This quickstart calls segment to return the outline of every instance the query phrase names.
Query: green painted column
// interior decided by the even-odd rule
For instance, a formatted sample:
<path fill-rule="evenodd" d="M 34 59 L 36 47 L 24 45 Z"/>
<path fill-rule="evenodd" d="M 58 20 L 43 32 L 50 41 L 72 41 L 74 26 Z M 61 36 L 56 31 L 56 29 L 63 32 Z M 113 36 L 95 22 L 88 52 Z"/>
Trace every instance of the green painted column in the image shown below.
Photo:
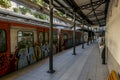
<path fill-rule="evenodd" d="M 89 45 L 89 25 L 88 28 L 88 38 L 87 45 Z"/>
<path fill-rule="evenodd" d="M 49 43 L 50 48 L 49 46 L 50 49 L 49 56 L 49 70 L 46 72 L 50 73 L 54 73 L 55 71 L 53 68 L 53 0 L 49 0 L 50 10 L 50 30 Z"/>
<path fill-rule="evenodd" d="M 76 13 L 74 11 L 74 19 L 73 28 L 74 28 L 73 35 L 73 55 L 76 55 L 75 46 L 76 48 L 76 42 L 75 38 L 76 34 L 75 36 L 76 23 L 75 24 L 76 18 Z"/>
<path fill-rule="evenodd" d="M 82 31 L 82 42 L 83 40 L 82 45 L 82 49 L 84 49 L 84 24 L 83 22 Z"/>

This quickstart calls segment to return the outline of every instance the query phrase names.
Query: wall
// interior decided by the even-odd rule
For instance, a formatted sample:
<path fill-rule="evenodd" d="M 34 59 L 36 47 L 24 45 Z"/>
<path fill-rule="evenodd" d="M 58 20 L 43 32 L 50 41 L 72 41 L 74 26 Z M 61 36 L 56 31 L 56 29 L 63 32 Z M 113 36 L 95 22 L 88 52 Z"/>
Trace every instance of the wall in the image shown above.
<path fill-rule="evenodd" d="M 113 69 L 120 73 L 120 0 L 111 0 L 108 12 L 107 22 L 106 35 L 106 41 L 107 53 L 108 57 L 107 55 L 108 59 L 106 60 L 109 62 L 107 62 L 109 70 L 110 71 Z"/>

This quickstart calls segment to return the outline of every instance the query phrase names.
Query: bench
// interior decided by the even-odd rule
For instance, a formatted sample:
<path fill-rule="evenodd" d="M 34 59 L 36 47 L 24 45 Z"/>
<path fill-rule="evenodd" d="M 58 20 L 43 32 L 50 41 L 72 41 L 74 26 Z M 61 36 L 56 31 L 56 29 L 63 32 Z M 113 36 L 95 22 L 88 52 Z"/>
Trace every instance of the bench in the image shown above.
<path fill-rule="evenodd" d="M 117 74 L 113 69 L 110 74 L 108 76 L 106 80 L 119 80 L 119 78 Z"/>

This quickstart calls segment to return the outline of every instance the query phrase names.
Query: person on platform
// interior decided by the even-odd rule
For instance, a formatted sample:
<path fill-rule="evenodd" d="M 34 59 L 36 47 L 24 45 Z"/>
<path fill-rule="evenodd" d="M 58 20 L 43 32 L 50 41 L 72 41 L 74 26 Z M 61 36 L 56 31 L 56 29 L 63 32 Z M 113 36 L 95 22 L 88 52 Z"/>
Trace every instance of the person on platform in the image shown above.
<path fill-rule="evenodd" d="M 104 46 L 101 56 L 102 60 L 102 64 L 106 64 L 105 58 L 106 58 L 105 50 L 105 46 Z"/>

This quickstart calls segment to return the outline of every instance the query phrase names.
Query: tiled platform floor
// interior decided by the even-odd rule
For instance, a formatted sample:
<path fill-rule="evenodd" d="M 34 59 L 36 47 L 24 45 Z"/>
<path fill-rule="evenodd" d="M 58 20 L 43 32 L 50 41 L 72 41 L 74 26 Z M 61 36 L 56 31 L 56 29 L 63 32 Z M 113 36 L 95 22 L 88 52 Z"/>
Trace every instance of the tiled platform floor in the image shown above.
<path fill-rule="evenodd" d="M 48 68 L 49 70 L 48 63 L 48 59 L 46 59 L 42 61 L 36 63 L 30 66 L 15 72 L 5 76 L 1 78 L 0 79 L 1 80 L 105 80 L 108 74 L 108 70 L 106 66 L 107 65 L 102 65 L 101 62 L 100 54 L 101 54 L 98 47 L 97 43 L 95 43 L 88 46 L 85 46 L 85 49 L 82 49 L 81 46 L 77 46 L 76 49 L 77 56 L 72 55 L 73 50 L 72 48 L 64 51 L 54 56 L 54 69 L 57 71 L 53 74 L 51 74 L 47 73 Z"/>

